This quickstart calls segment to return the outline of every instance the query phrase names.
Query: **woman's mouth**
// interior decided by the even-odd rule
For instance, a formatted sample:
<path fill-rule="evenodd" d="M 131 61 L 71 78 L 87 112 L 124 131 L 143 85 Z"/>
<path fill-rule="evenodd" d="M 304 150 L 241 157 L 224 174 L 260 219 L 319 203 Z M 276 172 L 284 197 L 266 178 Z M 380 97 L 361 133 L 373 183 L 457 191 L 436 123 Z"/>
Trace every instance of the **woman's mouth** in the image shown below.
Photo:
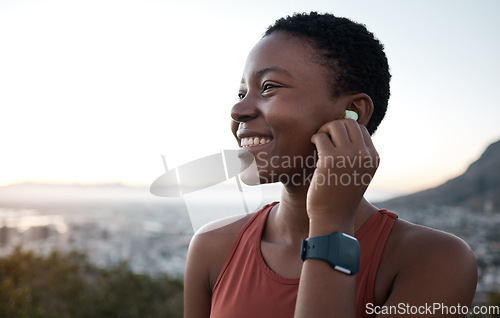
<path fill-rule="evenodd" d="M 242 148 L 252 147 L 254 146 L 263 145 L 268 143 L 271 142 L 272 138 L 268 137 L 261 137 L 255 136 L 257 137 L 245 137 L 241 138 L 241 140 L 240 144 Z"/>

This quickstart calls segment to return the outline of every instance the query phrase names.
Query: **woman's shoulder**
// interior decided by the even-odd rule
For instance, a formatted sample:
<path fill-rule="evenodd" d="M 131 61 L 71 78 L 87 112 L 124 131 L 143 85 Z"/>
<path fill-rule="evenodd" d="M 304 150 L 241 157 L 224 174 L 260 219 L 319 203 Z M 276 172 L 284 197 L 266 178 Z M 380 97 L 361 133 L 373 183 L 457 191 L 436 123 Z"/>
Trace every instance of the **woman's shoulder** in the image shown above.
<path fill-rule="evenodd" d="M 210 236 L 231 235 L 235 234 L 235 231 L 237 235 L 243 226 L 253 215 L 253 214 L 240 214 L 231 216 L 224 218 L 219 219 L 206 224 L 199 229 L 194 233 L 194 237 L 203 236 Z"/>
<path fill-rule="evenodd" d="M 246 224 L 253 214 L 246 215 L 237 215 L 214 221 L 200 228 L 193 236 L 189 246 L 188 261 L 195 263 L 198 270 L 206 273 L 211 287 L 213 287 L 234 243 L 245 224 Z"/>
<path fill-rule="evenodd" d="M 228 254 L 231 247 L 244 226 L 253 215 L 254 214 L 249 214 L 245 215 L 236 215 L 217 220 L 209 223 L 203 226 L 198 230 L 194 234 L 190 244 L 190 249 L 193 248 L 200 249 L 212 253 L 220 254 L 217 252 L 227 252 Z"/>
<path fill-rule="evenodd" d="M 435 256 L 436 258 L 443 259 L 443 257 L 437 257 L 447 255 L 462 258 L 475 258 L 469 246 L 460 238 L 452 234 L 439 230 L 409 222 L 398 218 L 395 223 L 389 238 L 398 254 L 404 254 L 405 258 L 411 259 L 424 256 Z"/>
<path fill-rule="evenodd" d="M 226 249 L 227 245 L 231 246 L 244 226 L 253 215 L 254 214 L 248 214 L 244 215 L 236 215 L 211 222 L 203 226 L 195 232 L 190 243 L 190 247 L 199 247 L 205 250 L 210 250 L 212 251 L 222 249 Z"/>
<path fill-rule="evenodd" d="M 401 296 L 412 294 L 412 290 L 427 290 L 437 301 L 446 295 L 451 295 L 450 298 L 463 303 L 470 302 L 474 293 L 477 279 L 477 267 L 474 254 L 468 245 L 463 240 L 456 236 L 439 230 L 397 219 L 387 241 L 380 266 L 381 277 L 390 278 L 392 291 Z M 387 277 L 381 273 L 391 274 Z"/>

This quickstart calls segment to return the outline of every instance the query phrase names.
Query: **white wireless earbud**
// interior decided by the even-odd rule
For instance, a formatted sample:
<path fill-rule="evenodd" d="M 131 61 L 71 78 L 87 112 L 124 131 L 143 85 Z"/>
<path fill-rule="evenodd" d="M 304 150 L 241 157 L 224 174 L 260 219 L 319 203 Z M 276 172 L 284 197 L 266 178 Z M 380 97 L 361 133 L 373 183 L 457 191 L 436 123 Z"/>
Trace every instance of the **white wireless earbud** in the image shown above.
<path fill-rule="evenodd" d="M 344 119 L 352 119 L 356 121 L 358 120 L 358 114 L 356 112 L 348 110 L 346 110 L 345 114 Z"/>

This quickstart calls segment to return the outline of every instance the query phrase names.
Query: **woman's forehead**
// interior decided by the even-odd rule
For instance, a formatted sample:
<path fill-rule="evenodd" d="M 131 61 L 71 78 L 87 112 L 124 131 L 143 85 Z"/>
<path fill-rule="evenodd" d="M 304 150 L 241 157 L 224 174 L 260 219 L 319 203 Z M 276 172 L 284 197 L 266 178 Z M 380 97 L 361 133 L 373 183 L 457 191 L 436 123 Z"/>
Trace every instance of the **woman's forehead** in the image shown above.
<path fill-rule="evenodd" d="M 300 38 L 285 32 L 275 32 L 270 35 L 263 37 L 253 48 L 250 52 L 247 59 L 242 80 L 244 81 L 248 78 L 258 77 L 264 73 L 271 71 L 290 77 L 303 76 L 305 72 L 316 72 L 324 68 L 314 61 L 314 55 L 312 46 L 306 41 Z"/>

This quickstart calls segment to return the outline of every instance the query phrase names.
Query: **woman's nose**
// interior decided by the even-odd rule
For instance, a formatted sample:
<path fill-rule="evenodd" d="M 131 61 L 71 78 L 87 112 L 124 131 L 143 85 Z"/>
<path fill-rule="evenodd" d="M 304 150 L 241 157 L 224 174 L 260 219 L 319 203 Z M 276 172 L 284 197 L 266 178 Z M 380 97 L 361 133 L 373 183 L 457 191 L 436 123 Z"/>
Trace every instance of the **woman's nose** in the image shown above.
<path fill-rule="evenodd" d="M 238 123 L 242 122 L 246 122 L 258 116 L 258 110 L 256 106 L 251 101 L 247 96 L 234 105 L 231 110 L 231 116 L 234 121 Z"/>

